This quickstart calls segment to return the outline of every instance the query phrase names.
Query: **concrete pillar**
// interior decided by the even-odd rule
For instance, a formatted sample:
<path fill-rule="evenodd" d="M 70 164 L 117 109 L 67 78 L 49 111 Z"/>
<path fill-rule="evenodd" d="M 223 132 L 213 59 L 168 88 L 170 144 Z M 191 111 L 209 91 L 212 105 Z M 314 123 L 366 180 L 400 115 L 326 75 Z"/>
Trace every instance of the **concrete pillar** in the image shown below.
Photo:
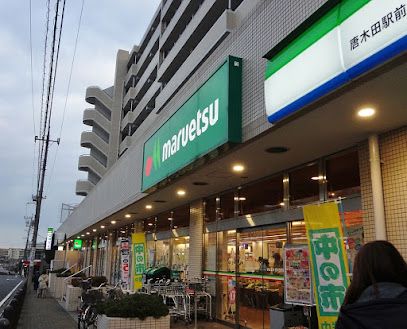
<path fill-rule="evenodd" d="M 387 240 L 386 226 L 384 206 L 383 192 L 383 188 L 381 172 L 380 152 L 379 150 L 378 135 L 371 135 L 368 140 L 369 144 L 370 173 L 371 177 L 372 188 L 373 208 L 375 228 L 375 236 L 377 240 Z"/>
<path fill-rule="evenodd" d="M 191 280 L 202 277 L 203 248 L 203 237 L 204 219 L 203 204 L 202 200 L 199 200 L 190 204 L 190 221 L 189 232 L 190 236 L 189 245 L 189 249 L 188 274 L 187 278 Z"/>

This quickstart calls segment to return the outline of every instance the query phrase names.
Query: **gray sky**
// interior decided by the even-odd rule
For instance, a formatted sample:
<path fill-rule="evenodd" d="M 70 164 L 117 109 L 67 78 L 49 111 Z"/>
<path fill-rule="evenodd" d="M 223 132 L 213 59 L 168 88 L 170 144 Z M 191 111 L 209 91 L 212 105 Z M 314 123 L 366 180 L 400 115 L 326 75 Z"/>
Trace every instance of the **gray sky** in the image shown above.
<path fill-rule="evenodd" d="M 139 43 L 151 19 L 159 4 L 159 0 L 85 0 L 81 26 L 63 128 L 61 134 L 61 127 L 70 71 L 82 0 L 67 0 L 66 6 L 55 91 L 51 128 L 51 139 L 62 138 L 59 148 L 56 144 L 51 145 L 46 177 L 45 192 L 40 223 L 39 240 L 45 240 L 47 227 L 59 227 L 61 203 L 73 204 L 78 203 L 83 199 L 75 195 L 75 180 L 86 178 L 86 173 L 77 171 L 78 155 L 88 153 L 88 149 L 80 147 L 80 132 L 91 129 L 81 123 L 84 109 L 92 106 L 84 101 L 86 88 L 91 85 L 97 85 L 103 88 L 113 85 L 115 58 L 118 49 L 130 50 L 134 45 Z M 0 247 L 23 247 L 25 243 L 25 217 L 34 214 L 34 205 L 25 203 L 31 201 L 31 195 L 35 193 L 36 171 L 33 167 L 34 151 L 34 123 L 38 135 L 41 98 L 42 67 L 46 20 L 46 0 L 32 0 L 32 32 L 35 121 L 33 118 L 30 64 L 29 19 L 29 0 L 21 1 L 4 0 L 0 2 Z M 53 17 L 55 0 L 51 0 L 51 21 Z"/>

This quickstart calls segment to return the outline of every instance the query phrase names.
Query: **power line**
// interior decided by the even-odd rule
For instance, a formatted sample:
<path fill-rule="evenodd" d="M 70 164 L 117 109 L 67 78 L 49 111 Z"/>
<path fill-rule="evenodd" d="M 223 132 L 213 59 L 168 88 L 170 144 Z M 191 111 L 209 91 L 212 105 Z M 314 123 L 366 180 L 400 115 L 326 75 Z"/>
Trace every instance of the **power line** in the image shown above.
<path fill-rule="evenodd" d="M 33 73 L 33 63 L 32 34 L 32 1 L 30 0 L 29 3 L 29 29 L 30 49 L 30 59 L 31 79 L 31 86 L 32 106 L 32 112 L 33 124 L 34 136 L 36 133 L 35 117 L 34 98 L 34 92 Z"/>
<path fill-rule="evenodd" d="M 70 90 L 70 87 L 73 70 L 76 55 L 77 45 L 78 42 L 81 25 L 82 18 L 84 5 L 84 0 L 82 0 L 82 3 L 79 18 L 78 27 L 75 40 L 74 50 L 71 64 L 66 95 L 64 104 L 63 113 L 60 129 L 59 136 L 58 138 L 61 139 L 64 122 L 65 114 L 66 114 L 67 102 Z M 48 189 L 49 187 L 52 179 L 56 161 L 59 148 L 59 144 L 56 150 L 52 167 L 50 172 L 50 176 L 48 184 Z"/>

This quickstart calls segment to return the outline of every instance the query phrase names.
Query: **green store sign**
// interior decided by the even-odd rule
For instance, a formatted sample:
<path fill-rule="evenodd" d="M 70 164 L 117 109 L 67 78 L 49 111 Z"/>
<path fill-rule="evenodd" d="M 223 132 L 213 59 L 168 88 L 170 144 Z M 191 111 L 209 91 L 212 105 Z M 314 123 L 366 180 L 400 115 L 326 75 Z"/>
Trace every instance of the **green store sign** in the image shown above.
<path fill-rule="evenodd" d="M 79 250 L 82 249 L 82 242 L 84 242 L 80 239 L 76 239 L 75 238 L 73 247 L 75 250 Z"/>
<path fill-rule="evenodd" d="M 242 59 L 230 56 L 216 71 L 144 144 L 143 157 L 142 190 L 143 192 L 210 152 L 228 142 L 235 143 L 241 143 L 241 117 Z"/>

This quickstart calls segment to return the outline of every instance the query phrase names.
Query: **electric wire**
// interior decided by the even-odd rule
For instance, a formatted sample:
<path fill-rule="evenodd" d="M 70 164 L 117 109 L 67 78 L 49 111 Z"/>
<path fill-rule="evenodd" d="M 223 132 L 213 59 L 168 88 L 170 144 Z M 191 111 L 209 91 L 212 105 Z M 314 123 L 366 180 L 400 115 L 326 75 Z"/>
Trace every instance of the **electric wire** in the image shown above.
<path fill-rule="evenodd" d="M 75 41 L 73 55 L 71 64 L 69 77 L 68 82 L 66 95 L 64 105 L 62 119 L 60 129 L 60 131 L 58 135 L 58 139 L 61 139 L 64 122 L 65 114 L 66 114 L 67 102 L 69 96 L 70 90 L 71 81 L 73 70 L 76 54 L 77 47 L 80 31 L 83 13 L 84 5 L 84 1 L 86 0 L 82 0 L 82 3 L 79 18 L 78 26 Z M 52 167 L 50 172 L 48 184 L 48 189 L 49 187 L 52 179 L 55 166 L 59 148 L 59 144 L 57 146 Z"/>
<path fill-rule="evenodd" d="M 47 72 L 46 67 L 47 55 L 48 43 L 48 39 L 50 20 L 50 0 L 47 0 L 46 24 L 45 34 L 44 47 L 43 61 L 42 80 L 41 103 L 40 112 L 40 123 L 38 137 L 39 137 L 38 152 L 37 178 L 36 194 L 38 194 L 39 187 L 40 181 L 41 163 L 42 161 L 44 148 L 44 144 L 43 140 L 44 134 L 42 129 L 43 123 L 44 99 L 46 80 L 46 74 Z"/>
<path fill-rule="evenodd" d="M 29 29 L 30 51 L 30 60 L 31 82 L 31 92 L 32 100 L 31 98 L 32 106 L 33 131 L 35 137 L 36 134 L 35 115 L 34 97 L 33 66 L 33 57 L 32 36 L 32 0 L 30 0 L 29 3 Z M 34 144 L 33 157 L 32 171 L 31 190 L 35 189 L 34 188 L 35 165 L 36 149 L 35 142 Z"/>

